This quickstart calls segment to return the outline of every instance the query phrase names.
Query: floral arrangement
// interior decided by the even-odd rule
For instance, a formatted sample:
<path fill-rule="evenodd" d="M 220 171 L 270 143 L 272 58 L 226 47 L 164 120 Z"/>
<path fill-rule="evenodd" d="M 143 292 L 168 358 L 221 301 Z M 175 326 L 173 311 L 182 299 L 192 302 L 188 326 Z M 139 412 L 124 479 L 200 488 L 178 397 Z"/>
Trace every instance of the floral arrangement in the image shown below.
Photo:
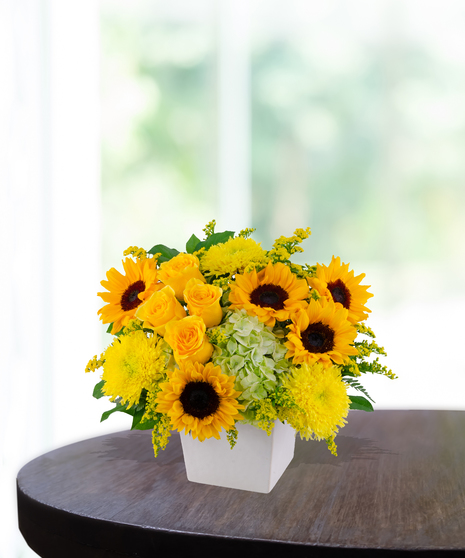
<path fill-rule="evenodd" d="M 395 378 L 394 374 L 379 362 L 379 355 L 385 355 L 384 349 L 376 344 L 374 332 L 363 323 L 371 311 L 364 305 L 372 295 L 361 282 L 365 274 L 356 275 L 339 258 L 333 257 L 329 265 L 298 265 L 290 261 L 293 254 L 304 251 L 299 244 L 310 235 L 310 229 L 297 229 L 292 237 L 280 237 L 268 252 L 250 237 L 255 229 L 245 229 L 237 235 L 230 231 L 216 233 L 214 220 L 205 227 L 205 240 L 190 236 L 184 253 L 160 244 L 147 251 L 133 246 L 124 251 L 124 275 L 112 267 L 101 284 L 107 291 L 98 293 L 105 303 L 98 313 L 114 339 L 99 359 L 95 356 L 87 365 L 86 372 L 102 369 L 101 379 L 94 388 L 94 398 L 108 396 L 115 406 L 101 415 L 103 421 L 116 411 L 132 415 L 132 429 L 151 429 L 155 455 L 167 446 L 172 429 L 202 440 L 213 437 L 219 439 L 223 428 L 232 449 L 237 439 L 237 422 L 242 421 L 270 433 L 277 419 L 288 424 L 305 439 L 325 440 L 331 453 L 337 455 L 334 437 L 345 424 L 349 409 L 372 411 L 371 398 L 359 382 L 360 376 L 369 372 Z M 349 387 L 364 395 L 348 395 Z"/>

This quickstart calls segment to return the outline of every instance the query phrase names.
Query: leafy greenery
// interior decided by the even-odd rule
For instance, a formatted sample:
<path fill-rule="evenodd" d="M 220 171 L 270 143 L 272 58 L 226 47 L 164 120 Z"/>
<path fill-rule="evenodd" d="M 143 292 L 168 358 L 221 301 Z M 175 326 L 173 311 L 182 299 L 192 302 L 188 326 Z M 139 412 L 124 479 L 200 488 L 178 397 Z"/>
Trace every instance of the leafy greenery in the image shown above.
<path fill-rule="evenodd" d="M 129 408 L 127 408 L 127 404 L 122 405 L 121 403 L 117 403 L 113 409 L 106 411 L 102 414 L 100 422 L 107 420 L 110 415 L 116 412 L 123 412 L 132 416 L 134 416 L 135 411 L 135 407 L 133 406 Z"/>
<path fill-rule="evenodd" d="M 234 231 L 225 231 L 218 233 L 214 233 L 205 240 L 198 243 L 195 248 L 195 252 L 203 248 L 207 249 L 214 245 L 225 242 L 234 236 Z"/>
<path fill-rule="evenodd" d="M 144 430 L 153 428 L 153 421 L 145 421 L 141 423 L 142 418 L 145 413 L 145 407 L 147 395 L 147 391 L 143 389 L 138 404 L 128 407 L 127 404 L 122 404 L 118 401 L 114 408 L 103 413 L 101 418 L 101 422 L 107 419 L 112 414 L 116 412 L 123 412 L 133 417 L 131 428 L 132 429 Z M 101 384 L 103 383 L 103 381 L 98 384 L 94 390 Z"/>
<path fill-rule="evenodd" d="M 174 248 L 170 248 L 162 244 L 158 244 L 151 248 L 148 253 L 152 255 L 157 254 L 162 254 L 158 258 L 158 263 L 162 263 L 170 260 L 178 254 L 180 254 L 178 250 Z"/>
<path fill-rule="evenodd" d="M 131 430 L 145 430 L 152 429 L 155 424 L 155 420 L 147 420 L 140 422 L 145 412 L 145 407 L 140 405 L 134 406 L 128 408 L 127 405 L 122 405 L 118 402 L 113 409 L 104 412 L 101 417 L 101 422 L 107 419 L 112 414 L 116 412 L 122 412 L 129 415 L 133 417 L 133 420 L 131 426 Z"/>
<path fill-rule="evenodd" d="M 186 244 L 186 252 L 191 254 L 196 250 L 196 246 L 199 244 L 200 240 L 195 234 L 192 234 Z"/>
<path fill-rule="evenodd" d="M 105 395 L 102 390 L 103 386 L 106 383 L 104 382 L 106 381 L 102 380 L 96 384 L 93 391 L 93 397 L 97 399 L 99 399 L 105 396 Z"/>
<path fill-rule="evenodd" d="M 361 396 L 359 396 L 349 395 L 350 401 L 351 399 L 350 409 L 359 410 L 370 412 L 374 411 L 374 410 L 371 404 L 365 397 Z"/>
<path fill-rule="evenodd" d="M 374 402 L 375 402 L 369 395 L 365 389 L 358 381 L 359 380 L 349 377 L 345 376 L 344 378 L 343 376 L 343 381 L 351 387 L 357 390 L 362 392 L 367 398 Z"/>
<path fill-rule="evenodd" d="M 119 331 L 114 334 L 117 337 L 124 334 L 124 332 L 125 328 L 123 326 Z M 110 323 L 106 331 L 106 333 L 110 333 L 110 335 L 112 330 L 113 324 L 114 323 Z"/>
<path fill-rule="evenodd" d="M 154 420 L 144 420 L 142 423 L 141 420 L 145 413 L 145 407 L 143 406 L 134 411 L 133 420 L 131 427 L 131 429 L 142 430 L 146 430 L 153 429 L 155 422 Z"/>

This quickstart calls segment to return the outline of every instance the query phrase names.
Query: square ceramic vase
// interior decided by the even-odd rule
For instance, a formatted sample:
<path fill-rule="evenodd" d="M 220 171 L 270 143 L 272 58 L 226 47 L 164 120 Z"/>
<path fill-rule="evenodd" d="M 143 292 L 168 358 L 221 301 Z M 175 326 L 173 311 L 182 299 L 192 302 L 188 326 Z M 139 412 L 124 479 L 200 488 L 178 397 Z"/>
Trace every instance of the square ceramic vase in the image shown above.
<path fill-rule="evenodd" d="M 282 475 L 293 458 L 295 443 L 295 431 L 289 425 L 276 421 L 270 435 L 258 428 L 245 424 L 236 424 L 238 434 L 236 446 L 232 450 L 223 430 L 220 441 L 214 438 L 207 439 L 201 442 L 190 435 L 180 434 L 188 480 L 193 482 L 262 493 L 269 493 Z"/>

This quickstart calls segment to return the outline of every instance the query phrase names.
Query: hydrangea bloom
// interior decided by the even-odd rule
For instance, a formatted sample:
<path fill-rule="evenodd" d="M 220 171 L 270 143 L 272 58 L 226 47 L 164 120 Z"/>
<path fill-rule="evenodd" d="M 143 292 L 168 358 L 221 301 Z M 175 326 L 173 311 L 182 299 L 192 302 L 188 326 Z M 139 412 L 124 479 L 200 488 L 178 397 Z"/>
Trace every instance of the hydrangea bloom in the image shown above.
<path fill-rule="evenodd" d="M 239 399 L 247 409 L 253 401 L 264 399 L 275 390 L 279 383 L 279 377 L 281 373 L 288 370 L 291 362 L 285 358 L 287 350 L 284 344 L 284 330 L 283 337 L 277 337 L 277 331 L 265 325 L 255 316 L 249 316 L 245 310 L 239 310 L 229 314 L 219 329 L 225 338 L 215 350 L 212 357 L 213 364 L 220 366 L 225 374 L 236 376 L 235 389 L 242 392 Z M 247 412 L 243 413 L 247 418 Z"/>

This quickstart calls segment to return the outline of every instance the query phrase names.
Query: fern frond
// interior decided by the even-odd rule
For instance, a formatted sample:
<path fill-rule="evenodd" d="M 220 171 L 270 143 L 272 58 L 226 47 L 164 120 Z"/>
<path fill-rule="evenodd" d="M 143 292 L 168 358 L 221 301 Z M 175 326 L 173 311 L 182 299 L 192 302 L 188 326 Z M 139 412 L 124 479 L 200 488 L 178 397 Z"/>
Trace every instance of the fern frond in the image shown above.
<path fill-rule="evenodd" d="M 343 377 L 343 381 L 349 386 L 359 391 L 360 391 L 369 399 L 374 403 L 376 402 L 370 397 L 370 396 L 365 389 L 358 381 L 357 379 L 349 377 Z"/>

